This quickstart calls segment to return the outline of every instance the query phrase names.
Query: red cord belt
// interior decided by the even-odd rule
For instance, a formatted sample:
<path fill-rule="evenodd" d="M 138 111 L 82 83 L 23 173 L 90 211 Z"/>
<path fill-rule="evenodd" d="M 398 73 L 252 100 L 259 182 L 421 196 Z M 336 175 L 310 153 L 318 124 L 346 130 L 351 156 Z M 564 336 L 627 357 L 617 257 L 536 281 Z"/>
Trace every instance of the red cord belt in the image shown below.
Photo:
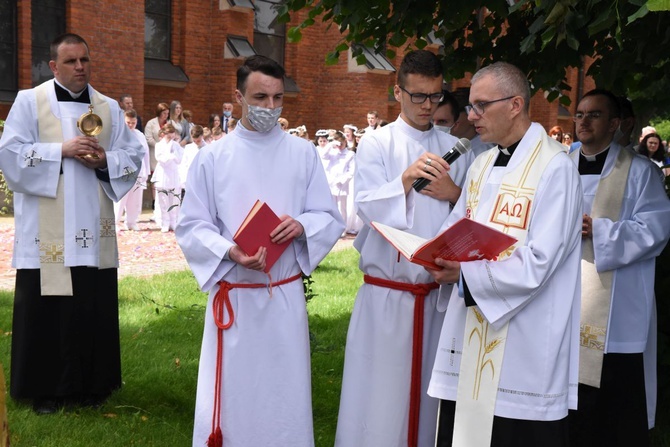
<path fill-rule="evenodd" d="M 439 283 L 434 283 L 415 284 L 399 282 L 373 277 L 368 275 L 364 275 L 364 283 L 387 288 L 394 290 L 404 291 L 412 293 L 415 297 L 413 317 L 414 317 L 413 332 L 412 359 L 410 391 L 409 419 L 408 428 L 408 447 L 416 447 L 418 444 L 419 413 L 420 407 L 422 367 L 423 329 L 424 317 L 424 304 L 425 298 L 431 290 L 439 288 Z"/>
<path fill-rule="evenodd" d="M 247 289 L 268 287 L 271 298 L 272 287 L 280 286 L 301 279 L 302 275 L 298 274 L 283 280 L 269 284 L 251 283 L 231 283 L 224 281 L 218 281 L 219 289 L 214 298 L 212 307 L 214 320 L 217 327 L 217 357 L 212 426 L 212 432 L 207 441 L 207 447 L 223 447 L 223 435 L 220 427 L 221 411 L 221 398 L 223 355 L 223 331 L 231 327 L 234 321 L 234 314 L 229 295 L 230 290 L 237 288 L 243 288 Z M 224 322 L 226 310 L 229 316 L 228 321 Z"/>

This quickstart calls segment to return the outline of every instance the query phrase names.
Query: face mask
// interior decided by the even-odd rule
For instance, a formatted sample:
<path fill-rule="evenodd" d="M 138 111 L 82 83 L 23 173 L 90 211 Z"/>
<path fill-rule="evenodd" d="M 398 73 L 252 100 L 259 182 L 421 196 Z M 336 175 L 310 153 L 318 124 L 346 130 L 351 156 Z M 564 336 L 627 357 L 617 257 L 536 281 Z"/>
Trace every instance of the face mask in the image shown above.
<path fill-rule="evenodd" d="M 223 115 L 228 118 L 231 117 L 232 113 L 231 111 L 225 111 L 224 110 Z"/>
<path fill-rule="evenodd" d="M 450 134 L 450 132 L 453 126 L 446 126 L 434 125 L 435 129 L 436 129 L 445 133 Z"/>
<path fill-rule="evenodd" d="M 260 132 L 269 132 L 277 123 L 278 118 L 281 117 L 282 107 L 278 107 L 273 109 L 265 108 L 257 106 L 249 105 L 242 95 L 242 98 L 248 108 L 247 117 L 253 128 Z"/>

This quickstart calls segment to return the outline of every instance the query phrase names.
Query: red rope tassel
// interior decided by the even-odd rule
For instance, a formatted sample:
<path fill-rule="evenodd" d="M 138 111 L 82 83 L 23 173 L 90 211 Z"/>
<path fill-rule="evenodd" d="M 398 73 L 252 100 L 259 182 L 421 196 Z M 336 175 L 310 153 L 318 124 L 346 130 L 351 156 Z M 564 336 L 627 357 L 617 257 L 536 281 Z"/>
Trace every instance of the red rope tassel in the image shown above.
<path fill-rule="evenodd" d="M 223 366 L 223 331 L 229 329 L 235 320 L 233 308 L 229 294 L 230 290 L 237 288 L 248 288 L 246 289 L 268 287 L 269 294 L 272 295 L 272 287 L 283 285 L 301 278 L 301 273 L 275 283 L 264 284 L 242 283 L 231 283 L 224 281 L 218 281 L 219 288 L 213 300 L 212 308 L 214 321 L 217 327 L 217 350 L 215 380 L 214 399 L 212 421 L 212 431 L 207 441 L 207 447 L 223 447 L 223 436 L 220 424 L 221 418 L 221 401 Z M 228 313 L 228 321 L 225 323 L 225 314 Z"/>
<path fill-rule="evenodd" d="M 409 419 L 408 426 L 408 447 L 416 447 L 418 443 L 422 369 L 423 332 L 424 320 L 424 304 L 426 295 L 432 290 L 439 288 L 439 284 L 435 283 L 417 284 L 413 284 L 398 282 L 380 278 L 364 275 L 364 283 L 412 293 L 415 297 L 413 318 L 414 322 L 413 327 L 413 336 L 410 389 Z"/>
<path fill-rule="evenodd" d="M 222 447 L 223 445 L 223 439 L 222 432 L 220 428 L 221 427 L 217 427 L 215 431 L 211 433 L 207 441 L 207 447 Z"/>

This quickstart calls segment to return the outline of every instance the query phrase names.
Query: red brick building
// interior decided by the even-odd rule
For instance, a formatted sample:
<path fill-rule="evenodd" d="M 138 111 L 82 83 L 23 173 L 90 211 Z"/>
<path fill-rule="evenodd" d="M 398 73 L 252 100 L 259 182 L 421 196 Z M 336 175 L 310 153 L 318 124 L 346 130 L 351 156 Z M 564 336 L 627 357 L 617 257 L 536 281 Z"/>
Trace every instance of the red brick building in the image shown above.
<path fill-rule="evenodd" d="M 292 127 L 305 124 L 311 136 L 318 128 L 339 128 L 346 123 L 366 127 L 366 112 L 376 109 L 382 118 L 393 121 L 399 112 L 399 106 L 390 93 L 395 81 L 394 67 L 399 65 L 403 52 L 399 50 L 397 59 L 389 61 L 369 53 L 368 66 L 358 66 L 344 53 L 337 65 L 325 66 L 325 55 L 343 39 L 335 26 L 329 28 L 320 22 L 304 31 L 300 44 L 290 44 L 285 37 L 287 27 L 276 23 L 276 8 L 281 0 L 173 0 L 120 1 L 66 0 L 23 0 L 8 6 L 11 11 L 0 11 L 0 119 L 5 119 L 17 90 L 31 87 L 51 76 L 46 65 L 48 42 L 57 34 L 65 31 L 79 33 L 89 42 L 93 66 L 92 85 L 104 94 L 117 99 L 122 93 L 129 93 L 145 123 L 152 118 L 157 103 L 180 100 L 184 108 L 193 111 L 194 122 L 207 125 L 210 113 L 221 113 L 223 102 L 234 102 L 235 72 L 245 55 L 253 51 L 273 57 L 285 66 L 288 77 L 284 114 Z M 568 131 L 572 130 L 571 112 L 561 108 L 556 101 L 549 103 L 538 93 L 531 102 L 531 117 L 548 128 L 559 122 Z M 579 73 L 575 69 L 567 79 L 574 89 L 570 94 L 574 108 L 579 90 L 588 91 L 594 83 L 587 79 L 580 90 Z M 292 24 L 300 23 L 305 14 L 294 15 Z M 452 83 L 454 87 L 467 86 L 467 79 Z M 238 116 L 242 108 L 236 103 L 234 115 Z"/>

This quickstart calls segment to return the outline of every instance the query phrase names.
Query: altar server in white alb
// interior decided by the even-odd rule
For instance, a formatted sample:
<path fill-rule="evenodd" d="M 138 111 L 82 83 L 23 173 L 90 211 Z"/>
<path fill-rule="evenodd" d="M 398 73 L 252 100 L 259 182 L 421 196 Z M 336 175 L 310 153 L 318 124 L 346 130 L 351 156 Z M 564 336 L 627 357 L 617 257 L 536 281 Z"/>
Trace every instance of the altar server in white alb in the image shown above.
<path fill-rule="evenodd" d="M 406 55 L 399 69 L 394 94 L 402 110 L 396 121 L 363 137 L 358 148 L 355 179 L 358 213 L 365 224 L 354 244 L 360 255 L 359 265 L 364 274 L 364 283 L 358 291 L 347 335 L 343 382 L 336 437 L 336 446 L 434 446 L 438 400 L 427 395 L 426 391 L 444 314 L 436 309 L 438 285 L 424 268 L 406 260 L 378 233 L 369 227 L 372 220 L 428 239 L 436 235 L 459 196 L 470 159 L 468 153 L 449 166 L 441 157 L 458 142 L 455 138 L 436 129 L 430 122 L 442 98 L 442 68 L 440 60 L 429 51 L 414 51 Z M 429 178 L 433 181 L 419 193 L 411 187 L 417 178 Z"/>
<path fill-rule="evenodd" d="M 209 292 L 198 378 L 193 446 L 314 446 L 311 403 L 310 351 L 305 298 L 300 273 L 310 274 L 331 249 L 342 233 L 344 224 L 333 202 L 321 162 L 311 142 L 282 131 L 277 122 L 282 110 L 284 68 L 264 56 L 252 56 L 238 69 L 236 97 L 242 108 L 242 117 L 236 129 L 225 138 L 202 148 L 195 157 L 188 174 L 185 195 L 176 232 L 177 239 L 202 290 Z M 268 273 L 264 273 L 267 249 L 263 246 L 255 253 L 245 253 L 233 241 L 233 236 L 257 199 L 266 202 L 283 221 L 271 233 L 274 243 L 293 241 Z"/>
<path fill-rule="evenodd" d="M 468 171 L 466 186 L 446 224 L 468 217 L 515 237 L 518 241 L 495 260 L 464 262 L 437 260 L 443 270 L 430 270 L 441 284 L 457 284 L 441 289 L 440 305 L 448 305 L 428 393 L 441 400 L 437 445 L 467 447 L 511 446 L 520 447 L 568 447 L 567 409 L 576 407 L 576 390 L 578 351 L 582 196 L 579 175 L 560 143 L 550 138 L 540 124 L 531 122 L 529 115 L 530 88 L 526 76 L 511 64 L 498 62 L 481 69 L 472 77 L 468 115 L 484 142 L 498 145 L 480 155 Z"/>
<path fill-rule="evenodd" d="M 571 446 L 650 446 L 648 429 L 654 426 L 656 399 L 656 309 L 654 292 L 655 260 L 667 243 L 670 235 L 670 203 L 663 187 L 663 175 L 655 164 L 618 144 L 613 138 L 620 125 L 620 102 L 610 91 L 597 89 L 587 93 L 579 103 L 575 114 L 576 132 L 582 144 L 580 151 L 574 151 L 571 155 L 580 172 L 584 191 L 581 328 L 578 410 L 570 418 Z"/>
<path fill-rule="evenodd" d="M 112 201 L 118 201 L 134 186 L 144 153 L 143 147 L 124 123 L 124 117 L 116 101 L 100 94 L 88 84 L 92 66 L 88 46 L 82 37 L 74 34 L 58 36 L 51 44 L 49 66 L 56 77 L 32 89 L 19 92 L 6 121 L 0 145 L 0 168 L 10 189 L 14 191 L 15 235 L 13 265 L 17 270 L 14 304 L 10 393 L 15 399 L 31 399 L 38 413 L 52 413 L 62 404 L 99 404 L 121 385 L 117 279 L 118 258 Z M 78 130 L 77 121 L 90 110 L 98 117 L 86 116 L 82 128 L 102 131 L 96 136 L 85 136 Z"/>

